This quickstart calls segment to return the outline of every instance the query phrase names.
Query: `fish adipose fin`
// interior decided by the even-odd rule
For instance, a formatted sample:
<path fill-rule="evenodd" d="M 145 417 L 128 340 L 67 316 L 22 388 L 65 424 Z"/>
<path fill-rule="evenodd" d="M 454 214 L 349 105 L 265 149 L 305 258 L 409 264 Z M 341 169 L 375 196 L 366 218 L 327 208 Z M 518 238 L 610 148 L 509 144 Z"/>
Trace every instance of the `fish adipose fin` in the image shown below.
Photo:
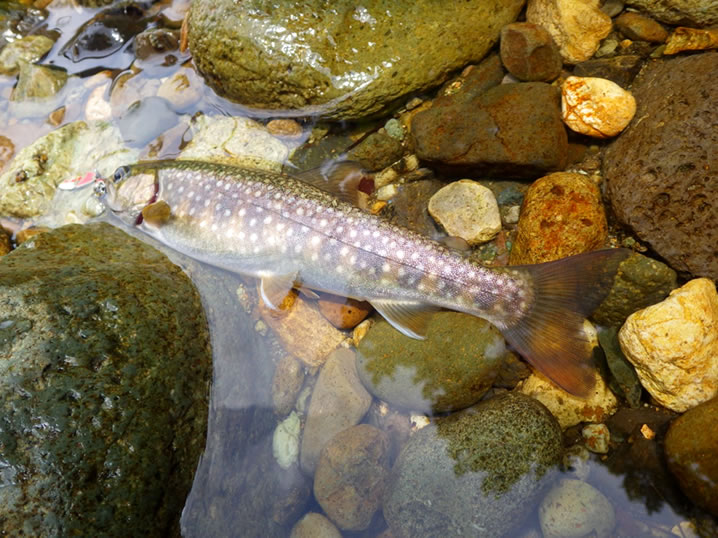
<path fill-rule="evenodd" d="M 308 170 L 297 174 L 296 177 L 301 180 L 329 193 L 342 200 L 359 207 L 359 186 L 361 182 L 367 175 L 359 163 L 351 161 L 339 161 L 341 162 L 330 163 L 321 167 Z"/>
<path fill-rule="evenodd" d="M 535 265 L 512 267 L 528 274 L 533 282 L 535 300 L 529 311 L 514 324 L 501 330 L 507 341 L 530 363 L 566 391 L 574 395 L 584 397 L 588 396 L 594 385 L 594 373 L 591 344 L 583 329 L 585 317 L 591 314 L 609 292 L 620 264 L 632 253 L 627 249 L 609 249 L 582 254 L 552 262 Z"/>
<path fill-rule="evenodd" d="M 294 286 L 298 276 L 298 272 L 278 275 L 274 274 L 261 276 L 260 288 L 260 292 L 262 299 L 266 305 L 275 310 L 279 310 L 279 306 Z"/>
<path fill-rule="evenodd" d="M 433 314 L 441 309 L 425 303 L 380 299 L 372 299 L 368 302 L 396 329 L 407 336 L 417 339 L 425 339 L 426 332 L 428 324 Z"/>

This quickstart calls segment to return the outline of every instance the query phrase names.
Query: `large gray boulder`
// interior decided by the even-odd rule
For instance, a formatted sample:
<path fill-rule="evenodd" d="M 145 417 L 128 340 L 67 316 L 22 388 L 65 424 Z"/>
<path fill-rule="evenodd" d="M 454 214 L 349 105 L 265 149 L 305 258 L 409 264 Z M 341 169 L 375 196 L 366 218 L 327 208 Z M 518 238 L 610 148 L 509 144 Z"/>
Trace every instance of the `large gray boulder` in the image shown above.
<path fill-rule="evenodd" d="M 450 73 L 482 58 L 496 41 L 503 26 L 514 21 L 524 4 L 523 0 L 475 0 L 437 3 L 432 0 L 368 0 L 359 4 L 350 0 L 306 0 L 302 2 L 271 2 L 267 0 L 194 0 L 191 7 L 189 22 L 189 44 L 196 65 L 219 94 L 248 106 L 301 115 L 316 114 L 335 119 L 356 119 L 382 111 L 407 95 L 442 83 Z"/>

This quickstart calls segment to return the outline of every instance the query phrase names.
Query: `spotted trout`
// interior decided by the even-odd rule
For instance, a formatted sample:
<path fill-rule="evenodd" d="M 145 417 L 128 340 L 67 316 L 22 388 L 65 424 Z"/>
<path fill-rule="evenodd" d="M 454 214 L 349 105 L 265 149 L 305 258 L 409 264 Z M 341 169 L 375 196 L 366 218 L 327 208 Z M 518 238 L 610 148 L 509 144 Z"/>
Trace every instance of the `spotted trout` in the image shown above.
<path fill-rule="evenodd" d="M 327 173 L 312 171 L 295 176 L 252 169 L 192 161 L 155 161 L 119 167 L 112 178 L 98 180 L 94 191 L 116 216 L 177 251 L 214 266 L 260 279 L 260 293 L 265 303 L 274 309 L 294 286 L 368 301 L 395 328 L 411 338 L 423 338 L 430 315 L 440 309 L 451 309 L 483 318 L 495 325 L 522 356 L 567 392 L 585 397 L 593 386 L 592 350 L 583 328 L 584 318 L 600 303 L 613 281 L 619 264 L 630 252 L 624 249 L 601 250 L 537 265 L 489 268 L 473 262 L 457 251 L 358 208 L 355 203 L 360 175 L 350 163 L 338 163 Z"/>

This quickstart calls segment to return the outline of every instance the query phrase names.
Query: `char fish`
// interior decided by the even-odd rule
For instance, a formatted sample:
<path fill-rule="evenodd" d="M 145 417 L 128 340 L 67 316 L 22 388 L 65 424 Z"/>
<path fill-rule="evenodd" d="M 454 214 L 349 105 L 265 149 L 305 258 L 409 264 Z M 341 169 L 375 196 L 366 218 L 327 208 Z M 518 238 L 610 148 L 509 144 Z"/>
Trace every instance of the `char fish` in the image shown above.
<path fill-rule="evenodd" d="M 380 314 L 399 331 L 413 338 L 422 338 L 431 313 L 443 308 L 467 313 L 489 320 L 524 358 L 568 392 L 585 397 L 593 386 L 592 351 L 583 329 L 584 318 L 597 306 L 609 289 L 621 261 L 630 253 L 624 249 L 601 250 L 539 265 L 490 268 L 472 262 L 452 249 L 359 209 L 354 203 L 361 175 L 351 163 L 338 163 L 326 174 L 313 171 L 296 176 L 196 161 L 157 161 L 120 167 L 111 179 L 99 179 L 94 190 L 116 216 L 179 252 L 220 268 L 261 279 L 260 290 L 264 302 L 273 307 L 295 286 L 369 301 Z"/>

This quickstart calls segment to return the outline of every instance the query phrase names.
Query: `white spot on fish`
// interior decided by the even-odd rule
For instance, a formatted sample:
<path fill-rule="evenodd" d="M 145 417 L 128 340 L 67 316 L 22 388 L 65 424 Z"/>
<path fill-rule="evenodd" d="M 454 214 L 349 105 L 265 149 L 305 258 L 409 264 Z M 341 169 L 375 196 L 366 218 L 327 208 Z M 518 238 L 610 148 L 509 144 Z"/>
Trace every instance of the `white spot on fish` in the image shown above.
<path fill-rule="evenodd" d="M 189 210 L 189 215 L 192 216 L 195 214 L 195 207 L 191 207 Z"/>
<path fill-rule="evenodd" d="M 180 193 L 184 192 L 185 187 L 183 185 L 178 188 L 178 193 Z"/>
<path fill-rule="evenodd" d="M 202 228 L 206 227 L 207 223 L 206 220 L 201 220 L 199 224 L 200 227 Z"/>
<path fill-rule="evenodd" d="M 346 256 L 348 254 L 349 250 L 349 249 L 347 246 L 343 246 L 340 250 L 340 253 L 342 256 Z"/>
<path fill-rule="evenodd" d="M 357 235 L 357 231 L 355 230 L 351 230 L 350 232 L 350 236 L 351 238 L 355 238 Z"/>
<path fill-rule="evenodd" d="M 218 225 L 215 223 L 216 224 L 212 224 L 211 229 L 212 231 L 216 231 L 218 229 Z"/>
<path fill-rule="evenodd" d="M 222 187 L 223 183 L 224 182 L 220 180 L 220 181 L 217 182 L 217 187 Z"/>
<path fill-rule="evenodd" d="M 375 231 L 372 233 L 372 237 L 375 238 L 379 238 L 380 234 L 380 232 L 379 231 Z"/>
<path fill-rule="evenodd" d="M 257 198 L 261 196 L 262 194 L 262 192 L 258 190 L 254 192 L 254 197 Z"/>
<path fill-rule="evenodd" d="M 268 224 L 272 221 L 272 217 L 270 216 L 266 216 L 263 222 L 264 224 Z"/>
<path fill-rule="evenodd" d="M 248 225 L 251 227 L 255 226 L 257 221 L 257 219 L 256 218 L 252 218 L 251 220 L 250 218 Z"/>
<path fill-rule="evenodd" d="M 224 216 L 227 217 L 229 217 L 231 215 L 231 211 L 228 209 L 227 208 L 224 212 Z"/>
<path fill-rule="evenodd" d="M 388 237 L 385 236 L 381 238 L 383 239 L 381 240 L 382 244 L 386 245 L 389 241 Z"/>
<path fill-rule="evenodd" d="M 419 253 L 416 251 L 411 254 L 411 259 L 413 260 L 417 260 L 419 257 Z"/>
<path fill-rule="evenodd" d="M 344 231 L 344 228 L 342 226 L 339 226 L 336 228 L 336 232 L 340 234 Z"/>
<path fill-rule="evenodd" d="M 343 266 L 339 265 L 337 266 L 336 267 L 336 272 L 341 274 L 342 272 L 343 274 L 344 270 Z"/>
<path fill-rule="evenodd" d="M 194 196 L 194 192 L 192 191 L 190 191 L 187 196 L 188 196 L 189 201 L 190 200 L 192 200 Z"/>
<path fill-rule="evenodd" d="M 382 267 L 382 271 L 384 272 L 388 272 L 392 269 L 391 268 L 390 264 L 386 263 L 384 263 Z"/>
<path fill-rule="evenodd" d="M 403 267 L 399 267 L 397 273 L 398 276 L 401 277 L 405 276 L 406 272 L 404 268 Z"/>
<path fill-rule="evenodd" d="M 325 227 L 328 223 L 327 219 L 321 219 L 318 226 Z"/>
<path fill-rule="evenodd" d="M 224 190 L 229 190 L 230 186 L 230 183 L 229 182 L 224 185 Z"/>
<path fill-rule="evenodd" d="M 404 251 L 400 250 L 396 252 L 396 255 L 400 260 L 404 258 L 405 256 L 405 255 Z"/>
<path fill-rule="evenodd" d="M 313 261 L 317 261 L 319 257 L 317 253 L 313 253 L 311 256 L 311 260 Z"/>
<path fill-rule="evenodd" d="M 245 216 L 246 214 L 246 210 L 245 208 L 241 208 L 238 212 L 238 216 L 241 217 Z"/>
<path fill-rule="evenodd" d="M 208 200 L 207 198 L 204 202 L 204 206 L 207 207 L 209 206 L 210 202 L 209 198 Z"/>
<path fill-rule="evenodd" d="M 304 209 L 300 207 L 296 209 L 296 214 L 300 216 L 304 215 Z"/>
<path fill-rule="evenodd" d="M 296 244 L 294 248 L 295 253 L 297 253 L 301 252 L 302 248 L 302 245 L 300 244 Z"/>
<path fill-rule="evenodd" d="M 321 240 L 320 236 L 316 236 L 316 235 L 311 238 L 311 244 L 315 246 L 319 245 L 319 244 Z"/>
<path fill-rule="evenodd" d="M 245 233 L 241 231 L 238 233 L 238 237 L 241 241 L 242 240 L 245 238 Z"/>
<path fill-rule="evenodd" d="M 363 232 L 362 232 L 364 237 L 369 237 L 370 233 L 370 231 L 368 230 L 363 230 Z"/>
<path fill-rule="evenodd" d="M 254 243 L 255 242 L 256 242 L 258 237 L 256 233 L 251 233 L 249 237 L 250 241 Z"/>

